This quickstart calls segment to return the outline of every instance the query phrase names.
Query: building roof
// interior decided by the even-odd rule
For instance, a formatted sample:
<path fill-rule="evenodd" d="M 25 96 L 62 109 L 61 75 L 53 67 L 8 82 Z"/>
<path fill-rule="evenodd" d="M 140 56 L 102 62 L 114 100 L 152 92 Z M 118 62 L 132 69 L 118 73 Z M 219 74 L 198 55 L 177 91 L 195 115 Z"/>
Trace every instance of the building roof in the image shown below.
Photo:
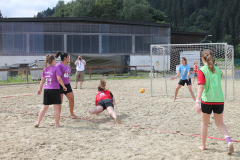
<path fill-rule="evenodd" d="M 37 17 L 32 18 L 28 17 L 30 18 L 0 18 L 0 22 L 82 22 L 99 23 L 117 24 L 135 25 L 148 26 L 165 27 L 171 27 L 171 24 L 165 23 L 144 22 L 140 21 L 131 21 L 123 20 L 111 19 L 101 18 L 83 17 L 55 17 L 39 18 L 35 18 Z"/>

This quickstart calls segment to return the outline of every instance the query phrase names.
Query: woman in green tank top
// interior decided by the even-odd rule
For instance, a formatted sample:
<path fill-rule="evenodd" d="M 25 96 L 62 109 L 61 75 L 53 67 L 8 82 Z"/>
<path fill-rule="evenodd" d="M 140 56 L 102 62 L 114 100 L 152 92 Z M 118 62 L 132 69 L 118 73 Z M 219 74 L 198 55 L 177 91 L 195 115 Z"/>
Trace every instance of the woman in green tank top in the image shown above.
<path fill-rule="evenodd" d="M 228 146 L 228 154 L 230 154 L 234 152 L 234 150 L 232 142 L 227 129 L 223 121 L 224 99 L 221 84 L 221 75 L 222 73 L 220 69 L 216 66 L 214 66 L 213 56 L 212 51 L 208 50 L 203 50 L 202 53 L 202 60 L 204 64 L 204 65 L 198 72 L 198 88 L 195 107 L 197 112 L 200 113 L 201 111 L 201 132 L 202 144 L 199 148 L 202 150 L 205 150 L 206 146 L 207 131 L 209 123 L 211 113 L 214 112 L 214 116 L 215 122 L 217 126 L 220 131 L 224 136 L 227 142 Z"/>

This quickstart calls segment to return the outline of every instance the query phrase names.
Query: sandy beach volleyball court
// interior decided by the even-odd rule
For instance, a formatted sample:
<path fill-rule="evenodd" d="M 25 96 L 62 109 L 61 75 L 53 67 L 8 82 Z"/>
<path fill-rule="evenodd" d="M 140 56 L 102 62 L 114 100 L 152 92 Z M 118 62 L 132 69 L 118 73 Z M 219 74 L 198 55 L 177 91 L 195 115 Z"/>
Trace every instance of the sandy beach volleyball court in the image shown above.
<path fill-rule="evenodd" d="M 39 84 L 10 85 L 0 86 L 0 143 L 0 159 L 135 159 L 225 159 L 240 159 L 240 142 L 234 142 L 235 152 L 231 155 L 227 155 L 227 145 L 225 141 L 217 139 L 207 139 L 207 150 L 202 151 L 197 148 L 201 143 L 201 139 L 195 135 L 200 135 L 200 127 L 201 117 L 195 110 L 195 105 L 186 86 L 180 89 L 179 95 L 180 99 L 173 103 L 173 97 L 150 96 L 150 79 L 133 79 L 129 80 L 107 80 L 107 86 L 113 94 L 116 100 L 115 112 L 123 125 L 113 125 L 114 121 L 105 111 L 101 114 L 92 116 L 90 120 L 85 120 L 87 110 L 93 108 L 99 80 L 85 81 L 82 89 L 74 90 L 75 102 L 75 113 L 81 119 L 72 119 L 68 118 L 69 114 L 68 99 L 64 97 L 60 122 L 64 127 L 56 129 L 53 114 L 53 108 L 51 105 L 42 121 L 39 128 L 33 127 L 37 120 L 37 114 L 42 106 L 43 95 L 36 95 Z M 240 118 L 239 102 L 234 102 L 230 101 L 225 103 L 224 117 L 224 121 L 233 140 L 240 141 L 240 134 L 239 130 Z M 213 114 L 211 118 L 208 131 L 208 137 L 224 138 L 220 133 L 214 122 Z M 240 81 L 236 81 L 234 85 L 240 89 Z M 141 88 L 145 88 L 146 92 L 143 94 L 139 93 Z M 164 80 L 158 82 L 160 86 L 164 87 Z M 177 85 L 172 85 L 172 92 Z M 186 99 L 182 94 L 187 94 Z M 74 87 L 74 81 L 70 84 Z M 239 92 L 236 96 L 240 97 Z M 196 83 L 193 88 L 197 87 Z"/>

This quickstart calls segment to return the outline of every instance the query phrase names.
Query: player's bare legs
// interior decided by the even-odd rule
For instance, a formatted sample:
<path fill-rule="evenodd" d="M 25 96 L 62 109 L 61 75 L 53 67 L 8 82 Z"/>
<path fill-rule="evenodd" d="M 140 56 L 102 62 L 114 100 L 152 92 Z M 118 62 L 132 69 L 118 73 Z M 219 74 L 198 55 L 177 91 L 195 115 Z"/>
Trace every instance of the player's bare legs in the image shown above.
<path fill-rule="evenodd" d="M 54 105 L 54 114 L 56 125 L 56 127 L 61 127 L 63 126 L 59 124 L 60 115 L 60 111 L 61 105 Z"/>
<path fill-rule="evenodd" d="M 38 127 L 47 110 L 49 107 L 49 105 L 44 105 L 40 111 L 38 116 L 38 120 L 34 127 Z"/>
<path fill-rule="evenodd" d="M 191 95 L 194 101 L 196 101 L 194 93 L 192 90 L 192 89 L 191 85 L 188 85 L 188 88 Z"/>
<path fill-rule="evenodd" d="M 87 112 L 87 118 L 90 118 L 92 114 L 95 114 L 103 112 L 103 107 L 102 106 L 98 106 L 96 107 L 91 110 Z"/>
<path fill-rule="evenodd" d="M 200 148 L 198 149 L 205 150 L 206 144 L 207 135 L 207 131 L 209 123 L 210 118 L 210 114 L 208 114 L 201 112 L 201 120 L 202 118 L 201 127 L 201 133 L 202 145 L 198 147 Z"/>
<path fill-rule="evenodd" d="M 178 84 L 175 90 L 175 94 L 173 102 L 175 101 L 178 93 L 178 90 L 183 86 Z"/>
<path fill-rule="evenodd" d="M 74 114 L 73 110 L 74 112 L 74 96 L 73 92 L 69 92 L 71 93 L 67 93 L 66 96 L 67 97 L 69 101 L 70 115 L 71 116 L 76 118 L 78 117 Z"/>
<path fill-rule="evenodd" d="M 113 119 L 114 117 L 115 122 L 118 124 L 120 124 L 120 122 L 117 117 L 115 112 L 114 111 L 113 107 L 108 107 L 107 110 L 110 116 L 111 115 Z"/>
<path fill-rule="evenodd" d="M 225 138 L 228 137 L 230 137 L 227 129 L 224 123 L 223 122 L 223 113 L 220 114 L 214 113 L 215 124 L 216 124 L 218 128 Z M 232 142 L 227 142 L 228 144 L 228 153 L 230 154 L 234 152 L 234 150 Z"/>

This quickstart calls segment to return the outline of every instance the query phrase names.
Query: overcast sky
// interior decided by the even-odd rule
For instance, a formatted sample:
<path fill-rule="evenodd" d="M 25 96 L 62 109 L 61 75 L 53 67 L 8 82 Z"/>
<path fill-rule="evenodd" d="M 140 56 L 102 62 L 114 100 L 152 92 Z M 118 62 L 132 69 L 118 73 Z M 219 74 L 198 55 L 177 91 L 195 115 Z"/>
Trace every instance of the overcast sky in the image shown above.
<path fill-rule="evenodd" d="M 48 7 L 51 8 L 55 7 L 59 0 L 0 0 L 0 8 L 2 15 L 5 19 L 6 16 L 7 18 L 14 17 L 34 17 L 34 14 L 37 15 L 37 13 L 47 9 Z M 72 0 L 64 0 L 65 2 L 65 4 Z"/>

